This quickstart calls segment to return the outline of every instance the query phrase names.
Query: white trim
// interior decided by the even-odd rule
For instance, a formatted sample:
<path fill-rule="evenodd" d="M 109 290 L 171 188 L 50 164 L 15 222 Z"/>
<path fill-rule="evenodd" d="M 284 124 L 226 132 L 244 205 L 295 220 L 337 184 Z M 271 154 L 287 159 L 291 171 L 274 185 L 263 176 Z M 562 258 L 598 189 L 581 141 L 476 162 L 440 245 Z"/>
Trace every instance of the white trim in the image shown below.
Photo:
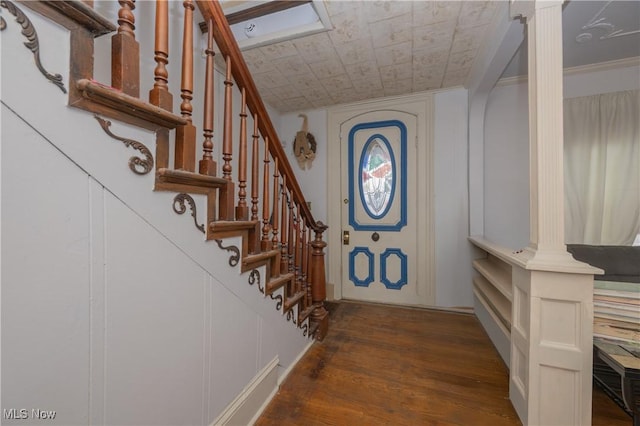
<path fill-rule="evenodd" d="M 285 381 L 289 374 L 307 352 L 311 347 L 316 340 L 311 340 L 307 345 L 298 355 L 284 371 L 279 375 L 278 380 L 278 387 Z"/>
<path fill-rule="evenodd" d="M 636 67 L 640 66 L 640 57 L 632 57 L 621 59 L 598 63 L 566 68 L 563 71 L 564 77 L 601 71 L 631 67 Z M 515 76 L 502 78 L 496 83 L 495 87 L 507 86 L 517 84 L 525 84 L 528 80 L 526 75 L 522 75 L 520 76 Z"/>
<path fill-rule="evenodd" d="M 243 390 L 223 411 L 211 424 L 211 426 L 242 424 L 253 424 L 271 400 L 278 390 L 278 379 L 277 369 L 279 361 L 278 355 L 273 360 L 268 363 L 251 381 Z M 251 419 L 248 423 L 246 419 Z"/>

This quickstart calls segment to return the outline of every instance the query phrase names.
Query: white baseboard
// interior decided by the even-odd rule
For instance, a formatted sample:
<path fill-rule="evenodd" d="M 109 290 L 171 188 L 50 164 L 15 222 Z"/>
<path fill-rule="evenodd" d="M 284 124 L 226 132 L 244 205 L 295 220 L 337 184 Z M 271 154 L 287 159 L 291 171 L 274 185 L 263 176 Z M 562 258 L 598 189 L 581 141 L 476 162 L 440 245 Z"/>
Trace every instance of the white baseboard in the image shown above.
<path fill-rule="evenodd" d="M 280 386 L 284 381 L 292 370 L 311 347 L 315 340 L 311 338 L 308 344 L 300 353 L 288 367 L 279 375 L 278 380 L 278 386 Z"/>
<path fill-rule="evenodd" d="M 278 390 L 278 366 L 279 360 L 277 356 L 263 368 L 242 391 L 211 424 L 211 426 L 227 425 L 231 426 L 252 425 L 266 407 Z"/>
<path fill-rule="evenodd" d="M 233 426 L 238 426 L 253 425 L 276 394 L 281 384 L 299 361 L 305 355 L 315 341 L 311 340 L 308 344 L 293 361 L 288 368 L 284 370 L 281 374 L 278 374 L 278 368 L 279 360 L 277 356 L 262 369 L 243 390 L 225 409 L 211 424 L 211 426 L 220 426 L 224 425 Z"/>

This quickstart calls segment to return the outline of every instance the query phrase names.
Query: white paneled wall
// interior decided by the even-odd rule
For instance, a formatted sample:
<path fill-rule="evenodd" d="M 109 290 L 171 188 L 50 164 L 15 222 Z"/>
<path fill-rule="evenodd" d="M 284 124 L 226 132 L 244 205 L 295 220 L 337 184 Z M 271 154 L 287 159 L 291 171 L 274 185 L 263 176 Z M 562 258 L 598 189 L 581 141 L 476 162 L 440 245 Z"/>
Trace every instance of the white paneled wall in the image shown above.
<path fill-rule="evenodd" d="M 267 365 L 276 359 L 282 371 L 289 368 L 310 342 L 274 308 L 276 304 L 247 283 L 248 274 L 228 265 L 229 253 L 204 240 L 189 214 L 177 215 L 172 208 L 174 193 L 153 192 L 154 174 L 134 175 L 127 166 L 130 157 L 139 153 L 106 135 L 91 114 L 66 106 L 67 97 L 39 73 L 15 22 L 7 20 L 7 27 L 2 33 L 2 126 L 1 130 L 2 250 L 2 409 L 55 410 L 57 416 L 47 424 L 208 424 L 215 420 Z M 66 31 L 23 6 L 39 32 L 43 64 L 51 73 L 61 73 L 68 87 L 69 39 Z M 154 133 L 113 121 L 112 132 L 141 142 L 154 152 Z M 205 222 L 205 197 L 195 196 L 199 223 Z M 3 424 L 21 424 L 23 420 L 4 420 Z M 225 245 L 240 243 L 237 238 L 225 240 Z"/>

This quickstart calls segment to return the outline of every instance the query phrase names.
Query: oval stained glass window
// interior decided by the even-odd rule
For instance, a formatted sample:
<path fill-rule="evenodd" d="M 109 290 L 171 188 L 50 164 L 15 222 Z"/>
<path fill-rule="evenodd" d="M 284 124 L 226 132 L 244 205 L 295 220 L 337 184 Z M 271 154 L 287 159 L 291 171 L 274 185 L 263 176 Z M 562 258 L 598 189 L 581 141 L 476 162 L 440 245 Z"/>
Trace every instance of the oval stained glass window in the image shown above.
<path fill-rule="evenodd" d="M 395 166 L 393 156 L 389 143 L 383 138 L 377 135 L 370 138 L 363 148 L 363 152 L 360 163 L 360 192 L 363 205 L 367 214 L 373 218 L 381 218 L 386 214 L 393 200 L 395 184 Z"/>

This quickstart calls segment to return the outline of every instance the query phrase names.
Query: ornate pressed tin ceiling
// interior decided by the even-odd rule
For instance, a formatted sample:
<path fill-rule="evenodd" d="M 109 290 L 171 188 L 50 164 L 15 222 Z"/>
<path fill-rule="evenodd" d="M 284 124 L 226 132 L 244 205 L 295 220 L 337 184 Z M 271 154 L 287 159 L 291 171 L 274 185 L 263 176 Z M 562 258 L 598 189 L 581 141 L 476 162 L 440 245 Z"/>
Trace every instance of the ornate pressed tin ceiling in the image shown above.
<path fill-rule="evenodd" d="M 403 0 L 381 1 L 364 0 L 356 1 L 325 0 L 324 4 L 332 26 L 332 30 L 259 47 L 244 50 L 243 54 L 265 102 L 281 112 L 299 111 L 368 99 L 464 85 L 477 54 L 485 39 L 497 8 L 505 6 L 505 1 L 447 1 Z M 621 1 L 571 0 L 566 2 L 563 13 L 565 63 L 567 67 L 640 56 L 640 1 Z M 510 76 L 526 74 L 526 51 L 522 49 L 503 75 Z"/>
<path fill-rule="evenodd" d="M 464 84 L 478 50 L 481 45 L 497 7 L 496 1 L 341 1 L 331 0 L 324 3 L 334 29 L 312 35 L 242 51 L 264 101 L 281 112 L 298 111 L 371 98 L 403 94 Z"/>

